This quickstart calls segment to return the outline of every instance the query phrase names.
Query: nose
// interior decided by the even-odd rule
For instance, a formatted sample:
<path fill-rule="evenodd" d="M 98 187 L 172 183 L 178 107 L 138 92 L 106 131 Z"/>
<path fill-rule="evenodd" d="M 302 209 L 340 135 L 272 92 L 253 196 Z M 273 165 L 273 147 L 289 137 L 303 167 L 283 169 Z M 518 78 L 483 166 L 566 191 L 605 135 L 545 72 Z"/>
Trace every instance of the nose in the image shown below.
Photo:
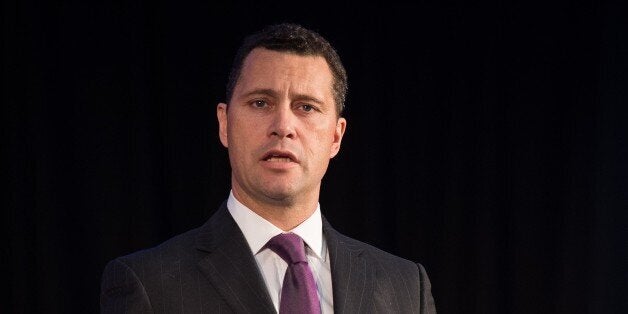
<path fill-rule="evenodd" d="M 277 108 L 273 115 L 269 131 L 269 136 L 273 137 L 274 135 L 280 139 L 287 138 L 292 139 L 296 136 L 295 127 L 295 123 L 296 123 L 294 114 L 289 106 L 281 106 L 281 108 Z"/>

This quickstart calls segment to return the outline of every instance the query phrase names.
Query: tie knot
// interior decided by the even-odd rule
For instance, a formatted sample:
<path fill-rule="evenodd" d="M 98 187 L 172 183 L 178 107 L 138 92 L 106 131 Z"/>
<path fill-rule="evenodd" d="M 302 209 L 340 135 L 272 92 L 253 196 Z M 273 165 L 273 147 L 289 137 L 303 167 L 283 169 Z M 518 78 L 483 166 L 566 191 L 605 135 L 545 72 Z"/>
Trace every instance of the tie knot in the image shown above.
<path fill-rule="evenodd" d="M 289 264 L 293 264 L 301 262 L 307 262 L 305 254 L 304 242 L 299 236 L 293 233 L 282 233 L 272 238 L 268 241 L 267 246 L 269 248 L 281 257 L 285 262 Z"/>

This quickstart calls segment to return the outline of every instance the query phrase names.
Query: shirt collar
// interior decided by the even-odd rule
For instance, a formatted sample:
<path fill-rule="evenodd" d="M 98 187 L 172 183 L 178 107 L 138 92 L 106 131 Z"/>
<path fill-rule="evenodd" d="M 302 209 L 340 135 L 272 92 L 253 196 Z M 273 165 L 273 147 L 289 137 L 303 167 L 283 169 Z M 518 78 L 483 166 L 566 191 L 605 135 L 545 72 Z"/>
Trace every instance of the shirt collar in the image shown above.
<path fill-rule="evenodd" d="M 241 230 L 254 255 L 260 252 L 265 245 L 273 237 L 284 232 L 280 229 L 254 212 L 237 200 L 231 190 L 227 203 L 228 210 Z M 311 252 L 318 258 L 324 260 L 323 255 L 323 246 L 322 223 L 320 204 L 317 204 L 317 208 L 312 215 L 299 225 L 293 229 L 288 231 L 299 235 L 304 241 Z"/>

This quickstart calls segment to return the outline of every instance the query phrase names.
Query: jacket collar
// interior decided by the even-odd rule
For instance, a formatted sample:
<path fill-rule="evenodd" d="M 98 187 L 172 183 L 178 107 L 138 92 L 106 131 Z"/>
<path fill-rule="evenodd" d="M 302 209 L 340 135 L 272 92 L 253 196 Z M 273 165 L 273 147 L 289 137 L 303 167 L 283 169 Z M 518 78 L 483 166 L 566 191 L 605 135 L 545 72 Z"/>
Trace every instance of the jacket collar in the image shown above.
<path fill-rule="evenodd" d="M 372 297 L 373 291 L 374 268 L 371 261 L 365 258 L 364 248 L 362 244 L 341 234 L 331 227 L 328 221 L 323 216 L 323 232 L 326 238 L 329 251 L 332 277 L 334 310 L 335 313 L 363 313 L 368 312 L 366 305 Z"/>
<path fill-rule="evenodd" d="M 197 250 L 207 253 L 197 264 L 200 269 L 236 313 L 276 313 L 262 276 L 244 236 L 227 210 L 225 201 L 216 212 L 201 228 L 196 240 L 196 246 Z M 328 246 L 332 278 L 334 313 L 358 313 L 366 311 L 366 305 L 373 295 L 374 268 L 371 262 L 364 257 L 363 245 L 341 234 L 333 228 L 323 216 L 323 232 Z"/>
<path fill-rule="evenodd" d="M 201 229 L 197 237 L 196 249 L 208 253 L 197 262 L 201 272 L 205 275 L 234 311 L 238 313 L 276 313 L 261 274 L 245 239 L 242 233 L 228 212 L 225 202 Z"/>

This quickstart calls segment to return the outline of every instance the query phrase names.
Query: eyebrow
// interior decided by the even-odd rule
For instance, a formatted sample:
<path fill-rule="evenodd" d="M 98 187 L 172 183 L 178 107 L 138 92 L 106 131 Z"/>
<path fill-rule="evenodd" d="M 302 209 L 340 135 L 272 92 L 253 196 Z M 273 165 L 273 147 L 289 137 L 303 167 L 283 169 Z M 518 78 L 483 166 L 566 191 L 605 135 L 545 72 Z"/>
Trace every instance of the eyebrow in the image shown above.
<path fill-rule="evenodd" d="M 243 97 L 249 97 L 255 95 L 265 95 L 274 98 L 279 98 L 279 93 L 272 89 L 264 88 L 258 88 L 260 89 L 255 89 L 251 91 L 244 94 Z M 321 100 L 315 97 L 305 94 L 295 94 L 297 95 L 293 95 L 293 98 L 300 101 L 304 101 L 313 102 L 318 104 L 322 104 L 325 103 Z"/>

